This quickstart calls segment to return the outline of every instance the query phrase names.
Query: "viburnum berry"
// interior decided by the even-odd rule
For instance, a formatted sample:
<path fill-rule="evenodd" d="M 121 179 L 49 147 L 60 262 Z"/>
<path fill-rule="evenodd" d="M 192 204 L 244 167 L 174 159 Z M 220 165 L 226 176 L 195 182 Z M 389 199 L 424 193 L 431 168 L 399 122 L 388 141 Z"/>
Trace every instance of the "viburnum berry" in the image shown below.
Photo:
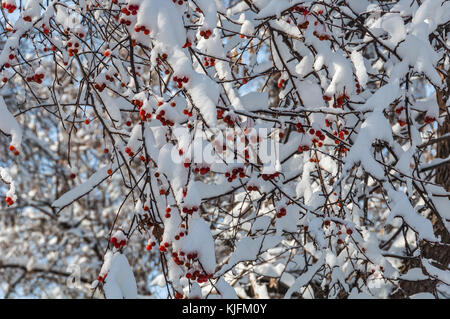
<path fill-rule="evenodd" d="M 183 299 L 184 297 L 184 295 L 178 292 L 176 292 L 175 297 L 175 299 Z"/>
<path fill-rule="evenodd" d="M 406 125 L 406 121 L 400 120 L 398 120 L 398 124 L 402 127 Z"/>
<path fill-rule="evenodd" d="M 435 121 L 437 120 L 433 117 L 427 116 L 425 116 L 424 121 L 425 123 L 429 124 L 434 122 Z"/>
<path fill-rule="evenodd" d="M 5 200 L 6 202 L 9 206 L 10 206 L 14 204 L 14 202 L 12 198 L 8 196 L 8 198 L 7 196 Z"/>

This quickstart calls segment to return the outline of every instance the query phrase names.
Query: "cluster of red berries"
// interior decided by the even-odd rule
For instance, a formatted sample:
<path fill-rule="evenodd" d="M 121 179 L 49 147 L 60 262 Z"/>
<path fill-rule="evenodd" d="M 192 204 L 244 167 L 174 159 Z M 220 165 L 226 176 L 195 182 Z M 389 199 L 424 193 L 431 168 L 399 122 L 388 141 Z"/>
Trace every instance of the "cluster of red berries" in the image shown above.
<path fill-rule="evenodd" d="M 106 80 L 111 82 L 114 83 L 115 81 L 114 77 L 116 77 L 119 75 L 116 73 L 112 76 L 111 76 L 108 74 L 105 75 Z"/>
<path fill-rule="evenodd" d="M 346 153 L 349 149 L 342 145 L 341 145 L 336 148 L 337 150 L 338 151 L 342 153 Z"/>
<path fill-rule="evenodd" d="M 324 95 L 323 98 L 323 100 L 327 102 L 332 100 L 332 97 L 327 95 Z"/>
<path fill-rule="evenodd" d="M 47 25 L 43 24 L 42 25 L 43 33 L 47 35 L 48 34 L 50 33 L 50 29 L 45 26 Z"/>
<path fill-rule="evenodd" d="M 17 8 L 17 6 L 13 3 L 3 2 L 2 4 L 2 8 L 7 10 L 9 14 L 10 13 L 13 13 Z"/>
<path fill-rule="evenodd" d="M 139 9 L 139 5 L 131 5 L 131 4 L 127 6 L 129 7 L 125 7 L 121 9 L 121 12 L 125 15 L 127 16 L 132 15 L 137 15 L 137 10 Z"/>
<path fill-rule="evenodd" d="M 210 172 L 210 167 L 208 166 L 203 166 L 199 167 L 195 167 L 194 170 L 195 173 L 201 173 L 199 174 L 204 175 Z"/>
<path fill-rule="evenodd" d="M 237 118 L 233 116 L 232 116 L 229 114 L 227 114 L 223 119 L 224 122 L 230 127 L 234 127 L 235 123 L 237 122 Z"/>
<path fill-rule="evenodd" d="M 178 240 L 182 237 L 185 237 L 183 236 L 187 233 L 183 232 L 181 232 L 173 237 L 175 238 L 173 239 Z M 183 224 L 182 226 L 184 226 Z"/>
<path fill-rule="evenodd" d="M 146 245 L 146 250 L 148 251 L 152 250 L 153 247 L 157 245 L 156 244 L 154 241 L 151 241 L 150 243 Z"/>
<path fill-rule="evenodd" d="M 131 24 L 131 20 L 126 19 L 122 17 L 120 20 L 120 23 L 125 25 L 130 26 Z"/>
<path fill-rule="evenodd" d="M 185 206 L 182 208 L 182 212 L 188 215 L 191 215 L 199 209 L 198 206 Z"/>
<path fill-rule="evenodd" d="M 345 140 L 346 136 L 347 135 L 349 134 L 348 130 L 344 129 L 343 129 L 339 131 L 334 131 L 333 134 L 334 136 L 338 136 L 341 140 Z M 335 144 L 339 144 L 339 140 L 335 140 Z"/>
<path fill-rule="evenodd" d="M 296 26 L 300 29 L 307 29 L 308 25 L 309 25 L 309 21 L 304 21 L 306 22 L 300 23 Z"/>
<path fill-rule="evenodd" d="M 161 244 L 159 248 L 159 251 L 162 252 L 166 252 L 168 247 L 169 247 L 169 243 L 168 242 L 164 242 L 166 243 Z"/>
<path fill-rule="evenodd" d="M 84 32 L 80 31 L 81 32 L 76 32 L 75 30 L 74 35 L 79 37 L 80 38 L 84 38 L 85 35 Z M 45 25 L 46 24 L 43 24 L 43 28 Z"/>
<path fill-rule="evenodd" d="M 425 116 L 424 121 L 425 123 L 429 124 L 434 122 L 435 120 L 436 122 L 436 118 L 435 117 Z"/>
<path fill-rule="evenodd" d="M 334 131 L 333 134 L 335 136 L 339 136 L 340 139 L 344 140 L 346 135 L 350 134 L 348 133 L 350 132 L 346 129 L 343 129 L 338 132 L 339 131 Z"/>
<path fill-rule="evenodd" d="M 165 114 L 165 110 L 160 110 L 156 116 L 156 119 L 161 121 L 162 125 L 165 126 L 173 126 L 174 124 L 174 122 L 170 120 L 169 120 L 164 117 L 166 113 Z"/>
<path fill-rule="evenodd" d="M 173 81 L 177 82 L 177 86 L 178 88 L 182 88 L 183 87 L 183 83 L 185 84 L 189 82 L 189 79 L 185 76 L 181 77 L 175 76 L 173 77 Z"/>
<path fill-rule="evenodd" d="M 7 196 L 5 200 L 6 202 L 9 206 L 10 206 L 14 204 L 14 202 L 12 198 L 8 196 L 8 198 Z"/>
<path fill-rule="evenodd" d="M 139 116 L 141 120 L 141 121 L 145 121 L 151 117 L 151 113 L 147 113 L 144 109 L 140 109 Z"/>
<path fill-rule="evenodd" d="M 347 235 L 349 235 L 350 236 L 353 232 L 353 230 L 349 228 L 348 227 L 346 231 Z M 343 242 L 342 238 L 338 238 L 337 242 L 339 245 L 343 244 Z M 342 235 L 342 231 L 340 229 L 337 233 L 337 236 L 341 236 Z"/>
<path fill-rule="evenodd" d="M 29 82 L 35 82 L 39 84 L 42 84 L 43 80 L 45 76 L 43 73 L 39 74 L 37 73 L 32 76 L 27 77 L 26 80 Z"/>
<path fill-rule="evenodd" d="M 313 35 L 317 37 L 320 41 L 329 40 L 330 38 L 331 37 L 327 34 L 322 34 L 318 32 L 315 30 L 313 33 Z"/>
<path fill-rule="evenodd" d="M 193 116 L 193 112 L 187 109 L 185 109 L 183 110 L 183 114 L 184 114 L 189 117 L 192 117 Z"/>
<path fill-rule="evenodd" d="M 67 44 L 69 56 L 71 56 L 71 57 L 79 52 L 78 49 L 80 47 L 80 43 L 76 40 L 71 39 L 73 40 L 72 41 L 68 41 Z M 71 42 L 74 41 L 73 43 Z"/>
<path fill-rule="evenodd" d="M 126 244 L 126 240 L 124 239 L 120 240 L 116 237 L 112 237 L 110 240 L 110 243 L 115 246 L 114 247 L 118 249 L 124 247 Z"/>
<path fill-rule="evenodd" d="M 300 145 L 297 150 L 300 154 L 304 152 L 309 151 L 309 146 L 307 145 Z"/>
<path fill-rule="evenodd" d="M 204 66 L 206 67 L 210 66 L 214 66 L 215 64 L 215 58 L 212 58 L 204 57 Z"/>
<path fill-rule="evenodd" d="M 212 274 L 200 273 L 200 271 L 196 270 L 195 271 L 191 273 L 189 271 L 186 275 L 186 278 L 195 281 L 195 280 L 199 283 L 204 283 L 208 281 L 208 279 L 212 278 L 213 276 Z"/>
<path fill-rule="evenodd" d="M 98 281 L 102 283 L 104 282 L 107 276 L 107 272 L 104 276 L 99 275 L 97 278 Z"/>
<path fill-rule="evenodd" d="M 224 115 L 225 110 L 219 109 L 217 111 L 217 119 L 222 119 L 223 117 L 223 113 Z"/>
<path fill-rule="evenodd" d="M 149 163 L 151 162 L 151 158 L 149 155 L 147 158 L 143 155 L 141 155 L 140 158 L 141 161 L 145 163 L 145 162 Z"/>
<path fill-rule="evenodd" d="M 322 145 L 322 141 L 326 140 L 325 139 L 325 135 L 321 132 L 323 131 L 317 130 L 315 130 L 312 128 L 309 129 L 309 134 L 315 136 L 312 140 L 313 143 L 319 143 L 318 146 L 321 147 Z"/>
<path fill-rule="evenodd" d="M 336 100 L 334 104 L 333 105 L 334 108 L 342 108 L 342 107 L 344 104 L 349 98 L 349 97 L 346 93 L 342 93 L 344 94 L 339 95 Z"/>
<path fill-rule="evenodd" d="M 189 39 L 186 39 L 186 41 L 184 45 L 183 44 L 183 48 L 191 47 L 192 45 L 192 44 Z"/>
<path fill-rule="evenodd" d="M 126 153 L 131 157 L 135 156 L 134 155 L 134 152 L 132 151 L 130 147 L 126 147 L 125 150 Z"/>
<path fill-rule="evenodd" d="M 276 172 L 272 174 L 263 174 L 261 175 L 263 180 L 265 181 L 270 180 L 272 180 L 278 177 L 280 173 L 281 172 Z"/>
<path fill-rule="evenodd" d="M 182 251 L 178 254 L 177 252 L 173 252 L 172 255 L 173 261 L 178 265 L 184 265 L 188 268 L 192 267 L 191 266 L 191 262 L 198 257 L 198 254 L 196 252 L 191 254 L 187 254 L 187 255 Z M 187 260 L 184 259 L 186 258 Z"/>
<path fill-rule="evenodd" d="M 150 30 L 148 29 L 144 26 L 142 26 L 136 25 L 134 29 L 134 31 L 138 33 L 142 31 L 142 33 L 143 31 L 145 35 L 149 35 L 150 34 Z"/>
<path fill-rule="evenodd" d="M 138 99 L 133 99 L 132 102 L 133 105 L 134 103 L 135 107 L 136 105 L 138 110 L 143 106 L 144 102 Z"/>
<path fill-rule="evenodd" d="M 27 22 L 31 22 L 32 20 L 31 16 L 26 16 L 22 19 Z"/>
<path fill-rule="evenodd" d="M 296 129 L 298 133 L 304 133 L 303 127 L 302 123 L 299 122 L 295 124 L 296 128 Z"/>
<path fill-rule="evenodd" d="M 170 218 L 171 216 L 170 211 L 171 213 L 171 209 L 170 207 L 166 207 L 165 212 L 165 218 Z"/>
<path fill-rule="evenodd" d="M 183 2 L 187 2 L 187 0 L 172 0 L 173 2 L 174 3 L 175 3 L 181 6 L 182 4 L 183 6 Z"/>
<path fill-rule="evenodd" d="M 8 81 L 7 77 L 3 77 L 2 80 L 3 83 L 6 83 Z"/>
<path fill-rule="evenodd" d="M 102 92 L 106 87 L 106 83 L 101 83 L 103 84 L 97 83 L 95 83 L 94 88 L 98 90 L 100 92 Z"/>
<path fill-rule="evenodd" d="M 163 53 L 161 56 L 161 58 L 159 57 L 156 58 L 157 64 L 159 66 L 163 65 L 162 64 L 162 61 L 166 60 L 168 56 L 166 53 Z M 167 72 L 166 74 L 168 74 Z"/>
<path fill-rule="evenodd" d="M 404 109 L 404 107 L 398 107 L 400 108 L 396 108 L 395 111 L 396 114 L 401 114 L 401 113 Z"/>
<path fill-rule="evenodd" d="M 185 168 L 188 168 L 190 165 L 191 164 L 189 159 L 185 159 L 185 160 L 184 164 L 183 164 Z"/>
<path fill-rule="evenodd" d="M 258 187 L 255 185 L 250 185 L 247 187 L 248 191 L 258 191 Z"/>
<path fill-rule="evenodd" d="M 283 88 L 285 83 L 285 79 L 280 79 L 280 81 L 278 83 L 278 88 Z"/>
<path fill-rule="evenodd" d="M 184 295 L 182 293 L 178 292 L 176 292 L 175 297 L 175 299 L 184 299 Z M 177 1 L 182 3 L 182 0 Z M 173 0 L 175 1 L 177 0 Z"/>
<path fill-rule="evenodd" d="M 227 181 L 231 183 L 234 180 L 239 176 L 239 178 L 243 178 L 245 177 L 244 168 L 242 167 L 238 167 L 240 168 L 236 168 L 232 169 L 231 174 L 230 172 L 226 172 L 225 175 L 226 178 L 227 176 Z"/>
<path fill-rule="evenodd" d="M 12 153 L 16 156 L 19 155 L 19 151 L 14 147 L 16 146 L 10 145 L 9 147 L 9 151 L 14 152 Z"/>
<path fill-rule="evenodd" d="M 334 104 L 333 102 L 333 107 L 336 108 L 342 108 L 342 107 L 344 104 L 349 98 L 349 96 L 345 93 L 343 93 L 336 98 Z M 323 97 L 324 101 L 326 101 L 327 102 L 332 100 L 332 97 L 325 95 Z"/>
<path fill-rule="evenodd" d="M 209 39 L 209 38 L 212 34 L 211 30 L 203 30 L 201 31 L 200 32 L 200 36 L 204 37 L 205 39 Z"/>
<path fill-rule="evenodd" d="M 286 215 L 287 212 L 285 207 L 281 207 L 277 213 L 276 216 L 277 218 L 281 218 Z"/>
<path fill-rule="evenodd" d="M 295 11 L 300 13 L 304 15 L 308 15 L 309 14 L 309 10 L 307 8 L 300 6 L 297 5 L 292 7 L 291 6 L 290 11 Z"/>

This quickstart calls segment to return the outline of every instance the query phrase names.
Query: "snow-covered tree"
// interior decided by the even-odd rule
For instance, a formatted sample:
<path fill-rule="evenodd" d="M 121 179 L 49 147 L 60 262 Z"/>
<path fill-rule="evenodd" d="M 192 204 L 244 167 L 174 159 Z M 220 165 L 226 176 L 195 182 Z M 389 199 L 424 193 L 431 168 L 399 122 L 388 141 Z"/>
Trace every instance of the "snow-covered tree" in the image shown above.
<path fill-rule="evenodd" d="M 0 33 L 0 227 L 0 296 L 133 298 L 151 295 L 164 298 L 365 298 L 450 297 L 450 229 L 449 134 L 450 1 L 444 0 L 76 0 L 1 0 Z"/>

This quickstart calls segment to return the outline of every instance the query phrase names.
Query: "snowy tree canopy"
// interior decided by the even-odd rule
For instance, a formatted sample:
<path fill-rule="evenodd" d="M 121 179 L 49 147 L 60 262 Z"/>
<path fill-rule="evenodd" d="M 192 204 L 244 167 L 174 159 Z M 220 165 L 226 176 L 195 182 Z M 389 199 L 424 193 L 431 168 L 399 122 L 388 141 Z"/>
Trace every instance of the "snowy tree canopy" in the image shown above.
<path fill-rule="evenodd" d="M 176 298 L 449 298 L 450 230 L 449 134 L 450 0 L 81 0 L 77 1 L 1 0 L 0 44 L 0 296 L 131 298 L 141 297 Z"/>

